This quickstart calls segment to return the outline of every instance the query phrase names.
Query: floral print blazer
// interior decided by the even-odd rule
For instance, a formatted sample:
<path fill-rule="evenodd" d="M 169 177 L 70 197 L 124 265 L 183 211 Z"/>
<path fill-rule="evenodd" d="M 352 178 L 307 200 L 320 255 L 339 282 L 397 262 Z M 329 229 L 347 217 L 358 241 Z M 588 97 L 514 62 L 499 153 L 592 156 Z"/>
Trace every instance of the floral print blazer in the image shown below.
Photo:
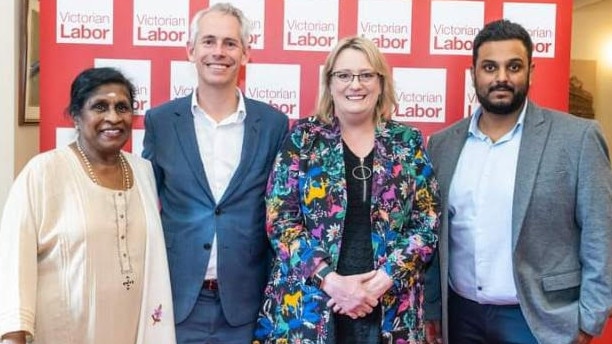
<path fill-rule="evenodd" d="M 297 121 L 277 157 L 268 184 L 266 199 L 267 209 L 267 233 L 275 253 L 270 277 L 257 323 L 254 343 L 326 343 L 333 328 L 333 311 L 326 306 L 329 296 L 316 286 L 310 277 L 321 260 L 327 260 L 333 268 L 338 262 L 347 203 L 345 172 L 342 141 L 338 121 L 327 125 L 313 117 Z M 436 246 L 439 217 L 438 187 L 429 158 L 424 150 L 422 135 L 418 130 L 392 121 L 385 121 L 377 126 L 375 136 L 371 206 L 373 269 L 383 269 L 395 282 L 380 300 L 383 312 L 381 330 L 385 343 L 419 343 L 424 339 L 423 308 L 423 266 L 430 260 Z"/>

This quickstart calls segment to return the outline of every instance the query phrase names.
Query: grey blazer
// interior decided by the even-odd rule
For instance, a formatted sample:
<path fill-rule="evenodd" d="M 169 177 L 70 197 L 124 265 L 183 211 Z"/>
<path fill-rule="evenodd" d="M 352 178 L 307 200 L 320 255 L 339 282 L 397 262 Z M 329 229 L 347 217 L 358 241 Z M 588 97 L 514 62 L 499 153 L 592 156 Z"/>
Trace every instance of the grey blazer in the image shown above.
<path fill-rule="evenodd" d="M 540 343 L 560 344 L 573 342 L 581 329 L 596 336 L 602 331 L 612 306 L 612 176 L 606 143 L 596 122 L 541 108 L 530 102 L 527 107 L 517 166 L 512 215 L 513 272 L 521 309 L 532 331 Z M 449 240 L 448 229 L 448 201 L 449 189 L 457 162 L 467 137 L 470 118 L 466 118 L 430 138 L 428 149 L 440 187 L 443 212 L 438 253 L 426 276 L 426 318 L 431 319 L 442 319 L 444 338 L 447 343 L 448 321 L 447 317 Z"/>
<path fill-rule="evenodd" d="M 143 156 L 151 161 L 154 169 L 161 206 L 161 216 L 168 256 L 176 324 L 185 320 L 195 306 L 204 278 L 210 255 L 214 234 L 217 234 L 218 261 L 217 269 L 222 309 L 228 322 L 234 327 L 255 321 L 261 302 L 272 253 L 265 230 L 265 207 L 264 196 L 268 176 L 277 153 L 288 131 L 288 117 L 266 104 L 245 97 L 246 116 L 244 124 L 244 137 L 240 162 L 222 198 L 215 202 L 199 152 L 191 108 L 191 95 L 165 103 L 147 112 L 145 119 L 145 132 Z"/>

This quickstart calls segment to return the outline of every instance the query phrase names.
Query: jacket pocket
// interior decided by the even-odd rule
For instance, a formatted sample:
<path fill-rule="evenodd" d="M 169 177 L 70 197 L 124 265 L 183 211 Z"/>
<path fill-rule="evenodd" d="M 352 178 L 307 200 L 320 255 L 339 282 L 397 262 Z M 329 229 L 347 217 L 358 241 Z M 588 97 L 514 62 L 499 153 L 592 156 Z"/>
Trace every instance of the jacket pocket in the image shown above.
<path fill-rule="evenodd" d="M 557 291 L 576 287 L 580 286 L 581 282 L 581 270 L 574 270 L 574 271 L 543 277 L 542 280 L 543 289 L 548 292 L 553 291 Z"/>

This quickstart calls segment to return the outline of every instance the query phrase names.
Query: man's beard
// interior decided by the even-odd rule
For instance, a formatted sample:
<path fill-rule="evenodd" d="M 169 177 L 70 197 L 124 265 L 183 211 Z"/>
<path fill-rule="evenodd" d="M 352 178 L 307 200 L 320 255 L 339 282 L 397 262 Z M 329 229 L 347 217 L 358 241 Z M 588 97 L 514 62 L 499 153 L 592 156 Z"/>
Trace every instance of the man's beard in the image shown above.
<path fill-rule="evenodd" d="M 484 95 L 477 91 L 476 94 L 479 102 L 483 109 L 488 112 L 499 115 L 506 115 L 514 113 L 520 109 L 526 100 L 529 88 L 529 84 L 526 84 L 524 89 L 517 89 L 504 84 L 499 84 L 489 89 L 488 92 Z M 507 103 L 492 102 L 487 98 L 488 94 L 497 90 L 503 90 L 512 92 L 513 95 L 511 101 Z"/>

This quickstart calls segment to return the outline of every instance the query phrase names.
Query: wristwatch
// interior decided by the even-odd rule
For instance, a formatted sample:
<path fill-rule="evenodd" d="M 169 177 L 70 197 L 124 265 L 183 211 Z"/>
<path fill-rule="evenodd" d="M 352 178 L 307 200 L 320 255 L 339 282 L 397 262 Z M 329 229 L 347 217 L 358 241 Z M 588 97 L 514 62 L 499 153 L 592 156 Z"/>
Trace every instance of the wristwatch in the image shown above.
<path fill-rule="evenodd" d="M 329 265 L 328 265 L 323 268 L 314 274 L 312 278 L 315 285 L 320 289 L 323 282 L 325 277 L 334 271 Z"/>

